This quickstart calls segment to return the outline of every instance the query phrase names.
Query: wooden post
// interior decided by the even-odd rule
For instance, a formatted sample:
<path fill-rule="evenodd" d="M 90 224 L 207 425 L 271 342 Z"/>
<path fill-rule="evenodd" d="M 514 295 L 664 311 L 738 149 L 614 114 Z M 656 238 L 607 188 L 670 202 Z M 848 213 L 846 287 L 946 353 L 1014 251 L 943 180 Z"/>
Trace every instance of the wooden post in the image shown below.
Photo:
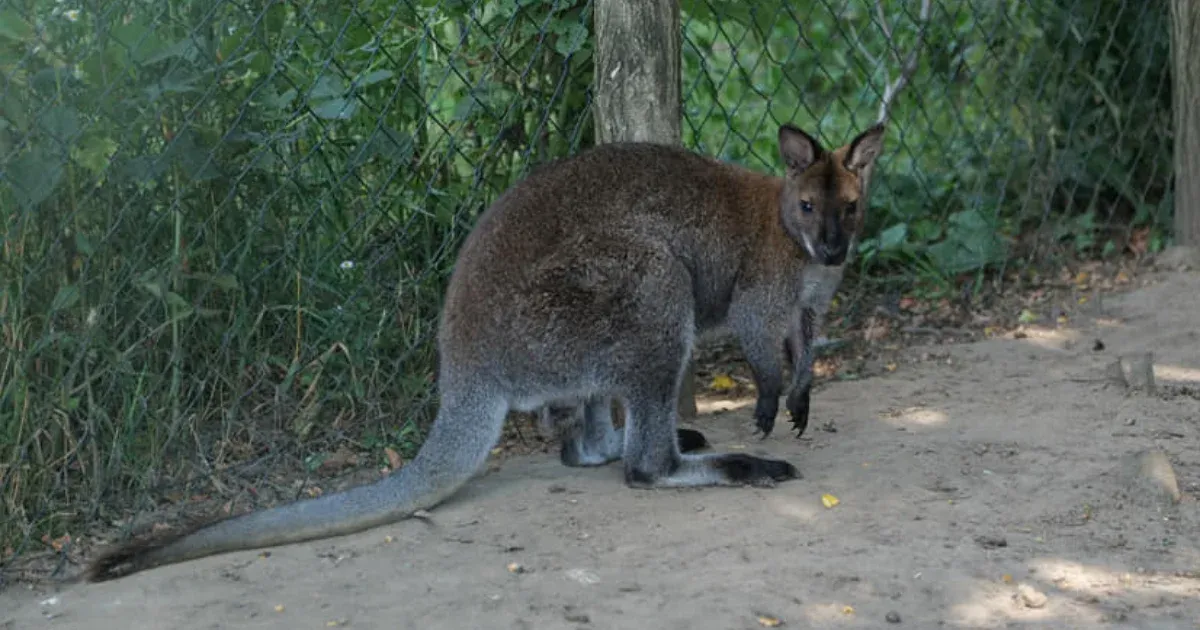
<path fill-rule="evenodd" d="M 1200 245 L 1200 177 L 1196 177 L 1200 169 L 1200 82 L 1200 0 L 1171 0 L 1171 18 L 1172 82 L 1174 118 L 1174 242 L 1179 245 L 1195 247 Z"/>
<path fill-rule="evenodd" d="M 679 0 L 596 0 L 594 12 L 595 41 L 594 70 L 596 93 L 593 109 L 597 142 L 641 141 L 668 144 L 681 144 L 681 36 Z M 680 393 L 679 410 L 682 417 L 689 418 L 696 416 L 694 389 L 694 363 L 689 363 Z"/>

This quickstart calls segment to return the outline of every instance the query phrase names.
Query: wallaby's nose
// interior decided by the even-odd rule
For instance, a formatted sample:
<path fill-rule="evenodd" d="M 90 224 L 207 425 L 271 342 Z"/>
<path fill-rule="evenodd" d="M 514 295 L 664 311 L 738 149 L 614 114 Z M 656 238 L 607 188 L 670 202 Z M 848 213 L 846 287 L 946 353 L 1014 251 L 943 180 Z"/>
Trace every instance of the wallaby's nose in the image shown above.
<path fill-rule="evenodd" d="M 824 248 L 823 255 L 822 264 L 829 266 L 837 266 L 843 264 L 846 258 L 848 248 L 845 241 L 841 241 L 835 246 L 828 246 Z"/>

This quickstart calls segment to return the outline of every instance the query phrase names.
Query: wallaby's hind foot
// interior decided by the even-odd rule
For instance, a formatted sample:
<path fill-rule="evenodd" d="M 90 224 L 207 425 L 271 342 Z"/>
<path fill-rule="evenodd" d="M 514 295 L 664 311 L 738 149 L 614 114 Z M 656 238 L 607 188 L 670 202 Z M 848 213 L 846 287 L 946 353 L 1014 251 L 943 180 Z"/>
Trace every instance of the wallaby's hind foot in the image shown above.
<path fill-rule="evenodd" d="M 801 473 L 794 465 L 784 460 L 763 458 L 741 453 L 716 453 L 700 455 L 682 455 L 675 465 L 664 471 L 653 471 L 626 462 L 625 475 L 627 485 L 634 488 L 669 488 L 732 485 L 749 485 L 763 487 L 772 487 L 778 482 L 802 478 Z"/>

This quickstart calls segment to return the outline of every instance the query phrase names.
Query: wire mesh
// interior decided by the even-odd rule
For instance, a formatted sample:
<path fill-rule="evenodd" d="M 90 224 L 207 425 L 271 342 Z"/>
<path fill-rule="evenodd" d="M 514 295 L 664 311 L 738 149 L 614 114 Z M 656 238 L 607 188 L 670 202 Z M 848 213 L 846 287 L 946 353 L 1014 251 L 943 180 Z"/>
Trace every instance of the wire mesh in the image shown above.
<path fill-rule="evenodd" d="M 591 0 L 359 0 L 354 2 L 197 0 L 4 0 L 0 7 L 0 204 L 0 326 L 5 352 L 0 361 L 0 548 L 5 556 L 128 502 L 278 448 L 336 435 L 412 453 L 433 410 L 434 332 L 443 287 L 459 244 L 480 211 L 530 167 L 591 145 Z M 773 2 L 683 0 L 683 130 L 687 147 L 776 172 L 775 126 L 792 121 L 833 146 L 886 114 L 892 131 L 873 186 L 870 235 L 859 256 L 873 282 L 907 283 L 1025 269 L 1024 263 L 1063 254 L 1102 256 L 1118 253 L 1136 239 L 1161 244 L 1171 217 L 1168 16 L 1163 3 L 1080 0 L 1059 3 L 952 0 Z"/>

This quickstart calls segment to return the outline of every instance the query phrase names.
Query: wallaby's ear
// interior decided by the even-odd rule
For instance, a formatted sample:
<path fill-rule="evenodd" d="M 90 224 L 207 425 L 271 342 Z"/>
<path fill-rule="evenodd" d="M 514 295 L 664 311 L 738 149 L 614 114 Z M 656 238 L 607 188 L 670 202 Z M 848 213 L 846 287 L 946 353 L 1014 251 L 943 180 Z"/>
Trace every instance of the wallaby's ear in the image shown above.
<path fill-rule="evenodd" d="M 871 166 L 876 158 L 881 153 L 885 128 L 884 123 L 877 123 L 857 136 L 851 143 L 845 157 L 844 164 L 847 169 L 858 172 Z"/>
<path fill-rule="evenodd" d="M 821 157 L 823 151 L 817 141 L 800 129 L 790 124 L 784 124 L 779 129 L 779 147 L 781 156 L 790 174 L 799 174 L 805 170 Z"/>

